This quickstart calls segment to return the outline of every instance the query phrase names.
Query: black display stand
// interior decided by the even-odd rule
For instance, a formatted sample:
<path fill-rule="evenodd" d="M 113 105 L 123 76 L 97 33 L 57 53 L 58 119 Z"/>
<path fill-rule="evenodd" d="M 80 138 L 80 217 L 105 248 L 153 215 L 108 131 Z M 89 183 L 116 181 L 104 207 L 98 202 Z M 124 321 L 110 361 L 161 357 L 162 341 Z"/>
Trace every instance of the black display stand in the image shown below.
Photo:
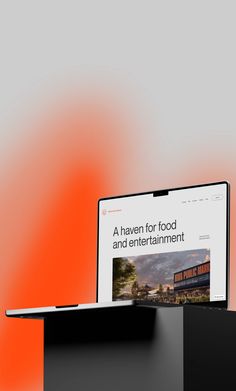
<path fill-rule="evenodd" d="M 51 391 L 147 391 L 201 391 L 234 389 L 236 385 L 235 358 L 236 346 L 236 312 L 192 306 L 185 306 L 169 308 L 148 307 L 135 305 L 131 307 L 109 308 L 73 313 L 51 315 L 45 318 L 44 337 L 45 356 L 44 369 L 44 391 Z"/>

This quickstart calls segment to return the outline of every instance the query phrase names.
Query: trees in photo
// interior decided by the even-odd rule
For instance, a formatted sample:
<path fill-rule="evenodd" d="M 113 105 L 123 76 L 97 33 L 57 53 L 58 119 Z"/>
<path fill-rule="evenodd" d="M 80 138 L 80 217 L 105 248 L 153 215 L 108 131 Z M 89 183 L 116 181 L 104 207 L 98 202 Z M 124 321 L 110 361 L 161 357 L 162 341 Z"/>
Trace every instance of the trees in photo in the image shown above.
<path fill-rule="evenodd" d="M 134 264 L 127 258 L 124 258 L 120 257 L 122 258 L 117 258 L 113 259 L 113 298 L 114 298 L 118 297 L 121 293 L 122 289 L 124 289 L 127 285 L 131 285 L 132 286 L 135 282 L 137 277 L 136 274 L 136 268 Z"/>

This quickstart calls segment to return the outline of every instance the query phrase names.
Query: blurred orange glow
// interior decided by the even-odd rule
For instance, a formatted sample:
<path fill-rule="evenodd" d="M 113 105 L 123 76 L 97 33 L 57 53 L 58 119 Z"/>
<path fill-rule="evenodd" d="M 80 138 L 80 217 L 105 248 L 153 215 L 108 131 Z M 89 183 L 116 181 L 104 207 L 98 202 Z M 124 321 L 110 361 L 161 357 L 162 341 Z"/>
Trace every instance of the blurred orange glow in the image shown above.
<path fill-rule="evenodd" d="M 188 162 L 185 171 L 176 176 L 174 169 L 168 177 L 161 170 L 156 172 L 163 162 L 157 160 L 153 166 L 149 167 L 148 158 L 150 143 L 142 146 L 133 135 L 133 129 L 126 115 L 118 110 L 114 104 L 92 99 L 84 103 L 76 104 L 69 100 L 28 126 L 27 136 L 10 157 L 3 181 L 0 208 L 1 217 L 0 232 L 2 242 L 1 250 L 0 296 L 2 312 L 0 318 L 0 389 L 9 391 L 30 390 L 43 391 L 43 323 L 39 321 L 8 319 L 2 313 L 7 308 L 16 308 L 87 302 L 94 302 L 96 292 L 97 201 L 99 197 L 122 193 L 123 184 L 128 182 L 132 192 L 210 182 L 228 179 L 231 184 L 231 194 L 234 193 L 236 178 L 230 165 L 209 157 L 198 162 Z M 236 265 L 235 261 L 236 247 L 233 239 L 236 232 L 236 204 L 231 196 L 231 308 L 236 310 L 236 290 L 235 285 Z M 141 151 L 142 159 L 137 163 L 137 150 Z"/>
<path fill-rule="evenodd" d="M 25 145 L 20 147 L 7 170 L 3 190 L 1 206 L 2 212 L 1 227 L 3 263 L 3 270 L 0 276 L 1 308 L 11 308 L 89 302 L 96 301 L 96 250 L 97 228 L 97 201 L 99 197 L 114 193 L 118 183 L 118 170 L 125 164 L 129 142 L 126 134 L 124 143 L 124 124 L 112 108 L 93 101 L 82 105 L 67 105 L 38 123 L 36 135 Z M 43 325 L 41 321 L 24 321 L 5 318 L 1 313 L 0 324 L 0 344 L 1 348 L 0 365 L 2 372 L 0 380 L 0 390 L 25 389 L 37 380 L 38 391 L 43 389 Z"/>

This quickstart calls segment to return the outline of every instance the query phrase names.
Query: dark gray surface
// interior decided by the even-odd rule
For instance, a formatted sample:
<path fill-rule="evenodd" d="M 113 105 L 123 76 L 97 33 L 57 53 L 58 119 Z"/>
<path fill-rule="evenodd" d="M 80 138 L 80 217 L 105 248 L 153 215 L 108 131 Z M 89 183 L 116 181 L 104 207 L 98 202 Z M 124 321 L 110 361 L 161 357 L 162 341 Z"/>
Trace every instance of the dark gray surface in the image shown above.
<path fill-rule="evenodd" d="M 183 308 L 143 308 L 133 307 L 131 308 L 102 310 L 95 313 L 82 313 L 75 316 L 54 318 L 45 320 L 45 391 L 105 390 L 114 391 L 138 390 L 161 391 L 183 391 Z"/>
<path fill-rule="evenodd" d="M 198 307 L 188 307 L 184 309 L 184 379 L 185 391 L 236 390 L 235 351 L 236 353 L 236 312 L 217 309 L 213 309 Z"/>

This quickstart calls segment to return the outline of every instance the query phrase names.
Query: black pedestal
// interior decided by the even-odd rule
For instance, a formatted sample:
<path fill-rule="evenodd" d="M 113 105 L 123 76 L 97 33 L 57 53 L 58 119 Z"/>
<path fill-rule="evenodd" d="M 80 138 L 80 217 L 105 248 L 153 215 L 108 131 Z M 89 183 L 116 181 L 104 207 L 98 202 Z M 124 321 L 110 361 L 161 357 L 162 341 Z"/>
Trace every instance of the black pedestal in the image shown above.
<path fill-rule="evenodd" d="M 155 391 L 200 391 L 219 389 L 233 389 L 236 385 L 235 362 L 234 358 L 236 350 L 236 312 L 191 306 L 171 308 L 159 308 L 134 306 L 129 308 L 114 308 L 83 312 L 52 317 L 45 319 L 45 365 L 44 369 L 45 385 L 45 391 L 90 391 L 94 390 L 111 391 Z"/>

